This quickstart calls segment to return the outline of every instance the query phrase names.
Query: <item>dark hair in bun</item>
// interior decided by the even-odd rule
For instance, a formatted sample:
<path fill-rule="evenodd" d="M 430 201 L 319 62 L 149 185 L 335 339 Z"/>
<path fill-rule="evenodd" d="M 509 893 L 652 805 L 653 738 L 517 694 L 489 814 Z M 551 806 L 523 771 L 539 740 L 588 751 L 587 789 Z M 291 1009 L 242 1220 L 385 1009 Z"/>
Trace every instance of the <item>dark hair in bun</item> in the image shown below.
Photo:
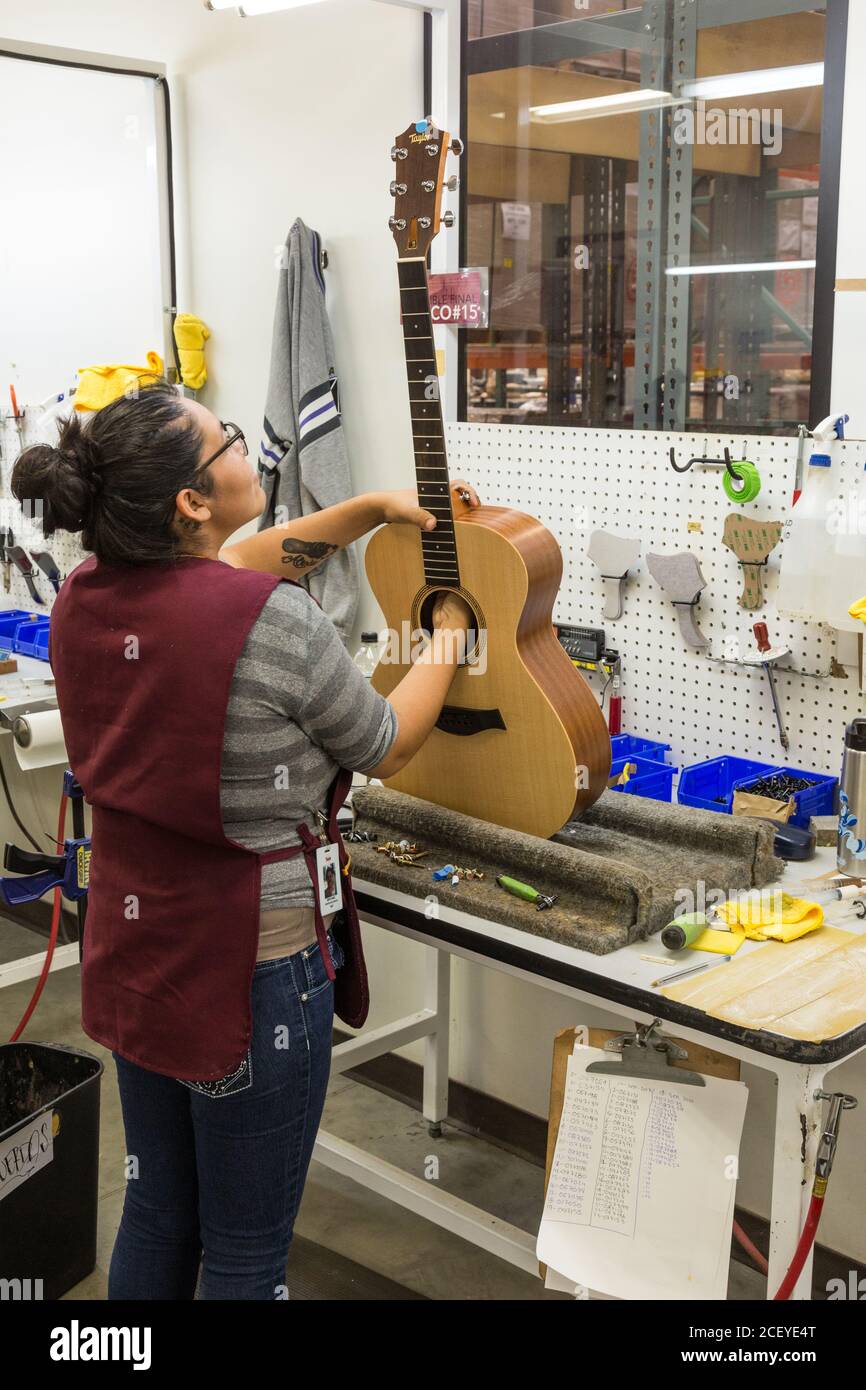
<path fill-rule="evenodd" d="M 58 530 L 81 532 L 82 545 L 103 563 L 129 565 L 163 562 L 177 557 L 182 548 L 174 527 L 176 493 L 189 486 L 207 495 L 213 486 L 208 471 L 197 477 L 203 442 L 201 432 L 174 387 L 165 380 L 145 385 L 117 399 L 87 419 L 74 412 L 61 426 L 57 445 L 36 444 L 23 450 L 12 469 L 11 490 L 18 501 L 41 503 L 43 531 L 48 537 Z"/>

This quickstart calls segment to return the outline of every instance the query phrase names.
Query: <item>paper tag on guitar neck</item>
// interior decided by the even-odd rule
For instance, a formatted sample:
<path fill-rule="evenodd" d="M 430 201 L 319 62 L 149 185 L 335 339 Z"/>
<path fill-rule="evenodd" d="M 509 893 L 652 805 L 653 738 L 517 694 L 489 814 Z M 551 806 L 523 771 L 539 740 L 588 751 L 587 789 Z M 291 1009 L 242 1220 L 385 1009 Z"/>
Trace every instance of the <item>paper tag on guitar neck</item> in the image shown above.
<path fill-rule="evenodd" d="M 338 846 L 329 842 L 316 850 L 316 889 L 321 913 L 323 917 L 342 908 L 342 899 L 341 870 Z"/>

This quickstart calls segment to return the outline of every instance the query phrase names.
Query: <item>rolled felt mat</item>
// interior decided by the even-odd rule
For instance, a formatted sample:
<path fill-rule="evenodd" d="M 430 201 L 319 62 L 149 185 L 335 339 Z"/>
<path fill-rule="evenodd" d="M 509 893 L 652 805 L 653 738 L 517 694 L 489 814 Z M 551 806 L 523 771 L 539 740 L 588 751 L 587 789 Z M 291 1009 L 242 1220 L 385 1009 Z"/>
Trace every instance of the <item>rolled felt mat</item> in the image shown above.
<path fill-rule="evenodd" d="M 740 481 L 736 483 L 726 468 L 723 477 L 723 487 L 729 500 L 742 504 L 754 501 L 761 492 L 761 479 L 757 467 L 746 459 L 731 464 L 732 469 Z"/>

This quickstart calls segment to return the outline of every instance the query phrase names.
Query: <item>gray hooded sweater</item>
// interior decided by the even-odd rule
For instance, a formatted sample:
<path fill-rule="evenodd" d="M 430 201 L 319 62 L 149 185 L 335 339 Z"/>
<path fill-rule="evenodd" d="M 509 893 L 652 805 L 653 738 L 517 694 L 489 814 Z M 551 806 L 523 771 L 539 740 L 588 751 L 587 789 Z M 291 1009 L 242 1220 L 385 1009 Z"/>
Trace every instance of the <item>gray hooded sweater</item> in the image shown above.
<path fill-rule="evenodd" d="M 332 506 L 354 495 L 339 406 L 333 339 L 326 311 L 320 237 L 298 218 L 289 233 L 281 262 L 274 323 L 270 373 L 259 459 L 259 474 L 267 499 L 258 530 Z M 304 581 L 346 643 L 351 635 L 359 599 L 359 567 L 354 545 L 336 552 Z"/>

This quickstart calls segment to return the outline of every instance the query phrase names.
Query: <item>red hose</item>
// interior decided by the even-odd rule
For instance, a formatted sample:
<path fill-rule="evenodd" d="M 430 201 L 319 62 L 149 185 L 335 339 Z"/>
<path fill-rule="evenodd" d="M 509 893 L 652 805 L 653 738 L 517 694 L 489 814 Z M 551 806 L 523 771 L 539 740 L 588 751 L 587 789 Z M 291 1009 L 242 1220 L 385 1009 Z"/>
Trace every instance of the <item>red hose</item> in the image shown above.
<path fill-rule="evenodd" d="M 54 903 L 48 944 L 41 972 L 28 1005 L 19 1023 L 9 1039 L 10 1043 L 17 1041 L 24 1030 L 39 1001 L 50 970 L 60 925 L 62 905 L 62 890 L 58 887 L 54 891 Z M 64 793 L 61 797 L 56 841 L 58 852 L 63 852 L 67 798 Z"/>
<path fill-rule="evenodd" d="M 773 1301 L 788 1301 L 804 1266 L 807 1257 L 815 1240 L 825 1197 L 817 1195 L 813 1192 L 805 1224 L 792 1262 Z"/>
<path fill-rule="evenodd" d="M 740 1225 L 734 1219 L 733 1226 L 733 1234 L 740 1245 L 750 1256 L 757 1267 L 764 1275 L 768 1275 L 768 1263 L 766 1258 L 755 1245 Z"/>

